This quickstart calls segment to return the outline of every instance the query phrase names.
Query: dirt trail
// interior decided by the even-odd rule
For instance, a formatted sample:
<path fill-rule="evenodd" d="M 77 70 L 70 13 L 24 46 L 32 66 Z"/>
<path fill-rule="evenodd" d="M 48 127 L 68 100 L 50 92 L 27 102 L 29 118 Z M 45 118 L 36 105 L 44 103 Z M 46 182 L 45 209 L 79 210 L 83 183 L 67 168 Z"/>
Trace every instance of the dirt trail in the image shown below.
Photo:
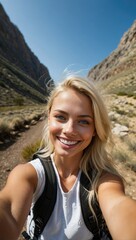
<path fill-rule="evenodd" d="M 22 155 L 21 157 L 22 150 L 24 147 L 30 144 L 35 142 L 36 140 L 40 139 L 42 132 L 44 124 L 44 121 L 40 121 L 35 125 L 31 126 L 29 130 L 23 131 L 25 132 L 20 133 L 20 137 L 18 137 L 17 141 L 11 145 L 7 148 L 0 149 L 0 189 L 2 188 L 5 183 L 5 182 L 10 171 L 18 164 L 22 162 L 23 162 Z"/>

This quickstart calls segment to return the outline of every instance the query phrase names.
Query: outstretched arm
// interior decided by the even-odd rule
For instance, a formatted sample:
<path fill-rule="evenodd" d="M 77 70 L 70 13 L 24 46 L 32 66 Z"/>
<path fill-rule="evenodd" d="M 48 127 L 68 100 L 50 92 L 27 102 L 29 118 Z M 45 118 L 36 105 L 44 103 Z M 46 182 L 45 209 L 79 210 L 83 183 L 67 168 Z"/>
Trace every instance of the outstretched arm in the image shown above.
<path fill-rule="evenodd" d="M 110 174 L 105 174 L 102 178 L 99 185 L 98 192 L 99 203 L 108 227 L 111 234 L 114 240 L 136 240 L 136 201 L 125 195 L 124 190 L 123 184 L 119 178 Z"/>
<path fill-rule="evenodd" d="M 33 167 L 29 164 L 23 164 L 16 167 L 12 171 L 9 176 L 6 184 L 4 188 L 0 193 L 0 240 L 16 240 L 19 236 L 20 233 L 22 229 L 30 209 L 33 193 L 35 190 L 37 183 L 37 177 L 36 172 Z"/>

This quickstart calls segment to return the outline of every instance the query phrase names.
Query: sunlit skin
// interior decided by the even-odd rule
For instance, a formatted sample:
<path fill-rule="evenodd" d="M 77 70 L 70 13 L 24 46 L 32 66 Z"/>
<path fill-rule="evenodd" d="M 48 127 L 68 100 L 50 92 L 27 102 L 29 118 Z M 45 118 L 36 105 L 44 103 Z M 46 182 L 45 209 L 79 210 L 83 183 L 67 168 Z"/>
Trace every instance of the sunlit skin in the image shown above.
<path fill-rule="evenodd" d="M 69 172 L 79 167 L 79 163 L 81 159 L 84 150 L 90 143 L 92 139 L 95 134 L 95 131 L 92 106 L 90 99 L 86 96 L 77 92 L 77 91 L 70 89 L 65 90 L 67 91 L 62 92 L 54 99 L 53 104 L 51 110 L 49 114 L 49 127 L 50 137 L 52 142 L 54 146 L 54 157 L 56 162 L 59 167 L 61 165 L 59 161 L 65 165 L 65 169 L 69 169 Z"/>

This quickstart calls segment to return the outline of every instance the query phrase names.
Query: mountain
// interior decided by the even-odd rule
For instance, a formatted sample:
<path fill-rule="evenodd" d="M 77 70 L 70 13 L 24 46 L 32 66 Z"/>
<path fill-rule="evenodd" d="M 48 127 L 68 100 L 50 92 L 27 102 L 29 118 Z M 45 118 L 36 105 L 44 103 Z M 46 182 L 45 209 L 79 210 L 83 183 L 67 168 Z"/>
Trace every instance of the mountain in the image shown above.
<path fill-rule="evenodd" d="M 45 97 L 48 93 L 47 85 L 53 85 L 53 79 L 52 81 L 47 67 L 40 63 L 39 59 L 36 57 L 27 44 L 22 34 L 16 26 L 11 22 L 1 3 L 0 5 L 0 95 L 1 101 L 0 105 L 14 105 L 17 99 L 22 98 L 23 101 L 27 103 L 41 102 L 45 102 Z"/>
<path fill-rule="evenodd" d="M 127 32 L 124 33 L 117 48 L 105 59 L 97 65 L 90 69 L 88 76 L 90 80 L 95 84 L 99 91 L 101 93 L 107 108 L 111 123 L 112 130 L 113 136 L 112 134 L 114 144 L 111 153 L 120 170 L 126 167 L 127 171 L 124 175 L 124 177 L 129 184 L 126 193 L 129 195 L 131 191 L 130 183 L 132 178 L 131 174 L 127 174 L 129 168 L 136 173 L 136 110 L 136 47 L 136 20 L 134 22 Z"/>
<path fill-rule="evenodd" d="M 105 82 L 104 86 L 112 92 L 117 92 L 121 94 L 121 92 L 125 94 L 131 94 L 135 96 L 136 96 L 136 21 L 134 21 L 134 22 L 127 32 L 124 33 L 117 48 L 105 59 L 97 65 L 95 66 L 89 71 L 88 76 L 91 80 L 99 82 L 103 81 Z"/>

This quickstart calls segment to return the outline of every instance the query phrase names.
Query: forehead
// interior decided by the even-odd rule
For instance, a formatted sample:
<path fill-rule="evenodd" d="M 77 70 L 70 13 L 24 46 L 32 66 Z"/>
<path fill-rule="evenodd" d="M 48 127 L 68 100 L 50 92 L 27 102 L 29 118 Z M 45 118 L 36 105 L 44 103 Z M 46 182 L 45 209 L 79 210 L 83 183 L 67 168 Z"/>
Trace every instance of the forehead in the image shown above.
<path fill-rule="evenodd" d="M 87 111 L 92 112 L 92 105 L 91 101 L 88 96 L 85 95 L 73 89 L 67 89 L 64 91 L 59 93 L 54 99 L 52 106 L 53 109 L 58 108 L 58 109 L 65 108 L 64 110 L 66 109 L 70 109 L 76 111 Z"/>

